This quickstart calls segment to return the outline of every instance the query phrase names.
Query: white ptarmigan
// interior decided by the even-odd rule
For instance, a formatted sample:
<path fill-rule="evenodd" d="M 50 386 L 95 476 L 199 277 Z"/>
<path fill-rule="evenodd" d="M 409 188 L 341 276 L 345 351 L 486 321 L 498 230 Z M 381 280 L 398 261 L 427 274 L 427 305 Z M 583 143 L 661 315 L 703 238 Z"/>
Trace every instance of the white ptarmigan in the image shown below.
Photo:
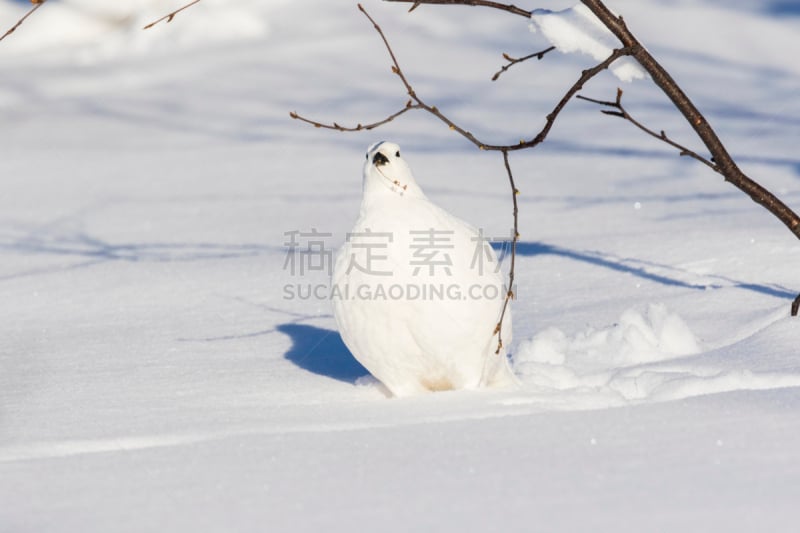
<path fill-rule="evenodd" d="M 334 313 L 342 339 L 355 358 L 395 396 L 407 396 L 432 391 L 503 386 L 517 383 L 503 347 L 497 354 L 498 338 L 496 331 L 506 293 L 496 255 L 480 231 L 432 203 L 419 188 L 396 143 L 380 142 L 368 148 L 363 173 L 363 196 L 359 217 L 337 256 L 332 277 L 332 296 Z M 504 347 L 511 342 L 511 314 L 507 308 L 501 330 Z"/>

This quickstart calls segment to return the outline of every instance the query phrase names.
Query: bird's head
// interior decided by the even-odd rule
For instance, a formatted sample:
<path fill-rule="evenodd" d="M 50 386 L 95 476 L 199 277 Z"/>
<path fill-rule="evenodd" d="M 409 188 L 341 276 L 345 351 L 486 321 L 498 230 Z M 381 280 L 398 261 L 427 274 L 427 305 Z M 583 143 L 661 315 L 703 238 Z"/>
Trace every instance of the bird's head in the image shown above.
<path fill-rule="evenodd" d="M 388 192 L 401 196 L 413 196 L 422 194 L 409 167 L 401 155 L 399 145 L 389 142 L 381 141 L 370 146 L 367 151 L 363 175 L 363 188 L 365 194 L 382 194 Z"/>

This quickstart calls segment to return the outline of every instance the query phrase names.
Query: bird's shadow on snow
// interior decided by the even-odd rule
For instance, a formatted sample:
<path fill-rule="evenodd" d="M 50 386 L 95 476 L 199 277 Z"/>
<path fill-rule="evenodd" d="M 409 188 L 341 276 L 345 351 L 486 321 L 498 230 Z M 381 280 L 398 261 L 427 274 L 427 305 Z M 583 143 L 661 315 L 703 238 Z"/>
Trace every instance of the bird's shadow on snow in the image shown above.
<path fill-rule="evenodd" d="M 277 326 L 276 330 L 290 337 L 293 345 L 283 356 L 299 367 L 310 372 L 353 384 L 357 379 L 369 374 L 367 370 L 354 358 L 343 342 L 338 332 L 313 326 L 294 323 L 285 323 Z"/>

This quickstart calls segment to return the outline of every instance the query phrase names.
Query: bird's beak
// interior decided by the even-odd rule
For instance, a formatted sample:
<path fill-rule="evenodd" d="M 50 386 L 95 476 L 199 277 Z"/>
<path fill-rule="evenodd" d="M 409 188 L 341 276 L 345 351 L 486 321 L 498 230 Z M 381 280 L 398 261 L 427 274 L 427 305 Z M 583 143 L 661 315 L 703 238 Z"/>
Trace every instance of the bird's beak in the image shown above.
<path fill-rule="evenodd" d="M 389 161 L 387 157 L 380 152 L 377 152 L 373 157 L 372 162 L 374 166 L 378 167 L 389 163 Z"/>

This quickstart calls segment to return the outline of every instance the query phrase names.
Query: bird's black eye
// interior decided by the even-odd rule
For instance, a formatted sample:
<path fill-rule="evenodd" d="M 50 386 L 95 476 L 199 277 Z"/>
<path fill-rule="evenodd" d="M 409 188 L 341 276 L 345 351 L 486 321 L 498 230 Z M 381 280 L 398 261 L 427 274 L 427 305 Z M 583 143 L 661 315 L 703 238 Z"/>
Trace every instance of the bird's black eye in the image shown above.
<path fill-rule="evenodd" d="M 400 153 L 398 150 L 395 155 L 399 158 L 400 157 Z"/>
<path fill-rule="evenodd" d="M 368 153 L 366 154 L 365 155 L 366 160 L 369 160 L 369 154 Z"/>

